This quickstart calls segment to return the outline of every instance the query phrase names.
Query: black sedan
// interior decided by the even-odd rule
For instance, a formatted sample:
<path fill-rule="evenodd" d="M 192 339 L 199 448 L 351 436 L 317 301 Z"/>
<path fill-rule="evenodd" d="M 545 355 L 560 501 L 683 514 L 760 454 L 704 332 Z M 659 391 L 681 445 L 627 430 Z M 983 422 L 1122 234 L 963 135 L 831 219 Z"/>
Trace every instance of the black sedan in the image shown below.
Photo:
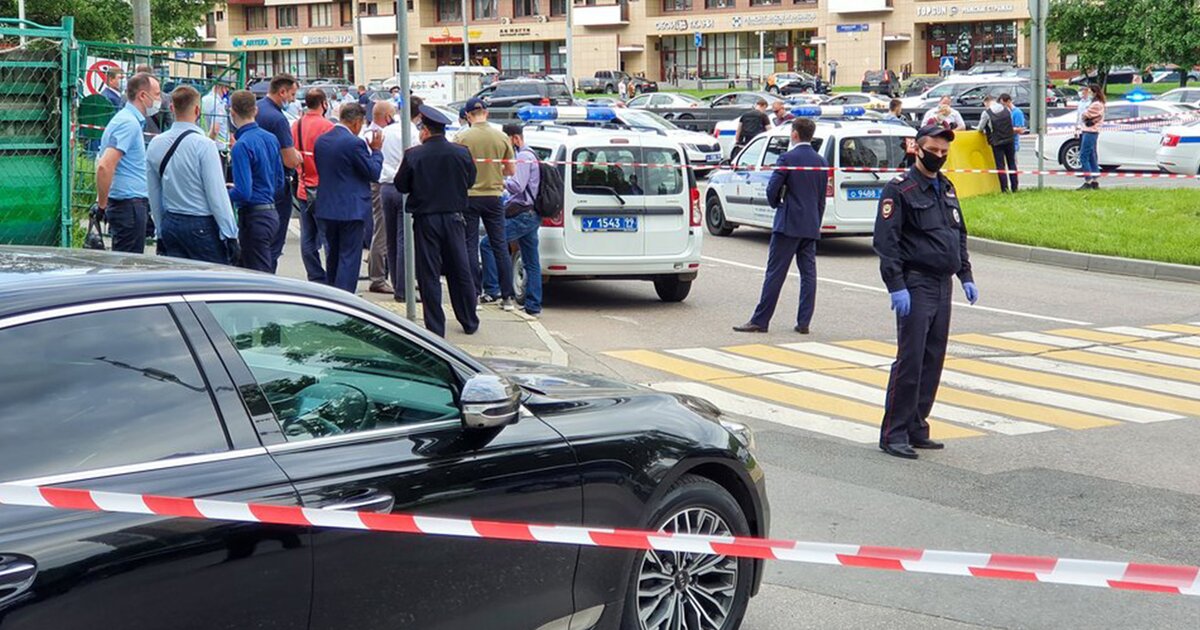
<path fill-rule="evenodd" d="M 166 258 L 0 246 L 0 482 L 385 513 L 393 512 L 727 535 L 767 535 L 768 517 L 763 474 L 751 452 L 753 437 L 702 400 L 664 394 L 584 372 L 525 363 L 483 363 L 382 308 L 324 286 Z M 6 630 L 137 629 L 628 628 L 736 629 L 762 577 L 762 562 L 747 559 L 331 529 L 0 506 L 0 626 Z"/>

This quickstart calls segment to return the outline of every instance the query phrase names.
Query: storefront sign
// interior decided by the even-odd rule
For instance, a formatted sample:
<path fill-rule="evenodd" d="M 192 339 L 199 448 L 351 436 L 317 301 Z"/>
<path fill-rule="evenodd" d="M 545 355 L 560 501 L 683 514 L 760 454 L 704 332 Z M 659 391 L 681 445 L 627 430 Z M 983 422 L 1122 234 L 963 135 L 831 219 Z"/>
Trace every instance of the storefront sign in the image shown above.
<path fill-rule="evenodd" d="M 960 15 L 965 15 L 999 13 L 1012 13 L 1015 5 L 1009 4 L 967 4 L 969 5 L 933 6 L 917 6 L 916 17 L 956 17 Z"/>
<path fill-rule="evenodd" d="M 292 47 L 296 42 L 294 37 L 264 37 L 248 39 L 234 38 L 231 45 L 235 48 L 282 47 Z M 319 35 L 317 36 L 302 36 L 299 40 L 299 44 L 303 46 L 309 46 L 343 44 L 349 44 L 353 41 L 350 35 Z"/>
<path fill-rule="evenodd" d="M 869 31 L 869 24 L 863 23 L 857 24 L 840 24 L 836 25 L 836 32 L 841 33 L 850 33 L 865 32 Z"/>
<path fill-rule="evenodd" d="M 342 44 L 349 44 L 353 43 L 353 37 L 350 35 L 317 35 L 313 36 L 303 36 L 301 39 L 301 45 L 319 45 Z"/>
<path fill-rule="evenodd" d="M 710 19 L 695 19 L 691 20 L 683 19 L 674 20 L 660 21 L 655 23 L 655 29 L 658 31 L 683 31 L 701 29 L 712 29 L 715 25 L 714 20 Z"/>
<path fill-rule="evenodd" d="M 501 27 L 499 30 L 499 37 L 528 37 L 532 36 L 531 28 L 527 27 Z"/>
<path fill-rule="evenodd" d="M 811 23 L 816 21 L 816 12 L 796 12 L 795 13 L 740 16 L 734 16 L 731 20 L 731 26 L 736 29 L 746 27 L 771 26 L 779 26 L 793 24 Z"/>

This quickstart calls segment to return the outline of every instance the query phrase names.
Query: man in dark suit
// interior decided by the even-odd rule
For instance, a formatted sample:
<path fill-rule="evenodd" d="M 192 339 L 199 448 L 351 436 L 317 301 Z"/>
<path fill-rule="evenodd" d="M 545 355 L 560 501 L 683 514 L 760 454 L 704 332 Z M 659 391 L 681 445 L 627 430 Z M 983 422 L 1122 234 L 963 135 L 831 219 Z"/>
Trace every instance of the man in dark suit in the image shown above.
<path fill-rule="evenodd" d="M 774 311 L 791 262 L 794 257 L 801 276 L 800 300 L 795 331 L 807 335 L 815 304 L 816 282 L 816 244 L 819 239 L 826 198 L 826 187 L 830 173 L 825 170 L 778 170 L 772 172 L 767 189 L 767 197 L 771 207 L 776 209 L 770 243 L 766 273 L 760 300 L 750 321 L 733 329 L 738 332 L 767 332 Z M 816 125 L 810 118 L 798 118 L 792 122 L 791 137 L 793 148 L 778 158 L 775 167 L 829 167 L 811 145 Z"/>
<path fill-rule="evenodd" d="M 332 286 L 354 293 L 356 289 L 361 265 L 365 222 L 371 217 L 372 207 L 370 183 L 379 180 L 383 161 L 381 150 L 383 137 L 380 133 L 371 134 L 369 142 L 359 137 L 365 122 L 365 110 L 356 103 L 347 103 L 340 109 L 339 124 L 319 138 L 314 145 L 314 159 L 320 178 L 314 215 L 321 226 L 326 240 L 326 282 Z"/>
<path fill-rule="evenodd" d="M 476 311 L 477 297 L 465 240 L 466 228 L 464 213 L 468 206 L 468 191 L 475 183 L 477 173 L 475 163 L 466 147 L 447 141 L 444 130 L 451 121 L 436 109 L 422 104 L 419 109 L 421 120 L 418 127 L 422 144 L 405 152 L 394 181 L 397 190 L 408 195 L 404 210 L 413 215 L 416 279 L 422 303 L 425 328 L 440 336 L 445 337 L 445 315 L 442 307 L 441 276 L 446 275 L 451 302 L 456 318 L 467 335 L 474 334 L 480 325 Z"/>

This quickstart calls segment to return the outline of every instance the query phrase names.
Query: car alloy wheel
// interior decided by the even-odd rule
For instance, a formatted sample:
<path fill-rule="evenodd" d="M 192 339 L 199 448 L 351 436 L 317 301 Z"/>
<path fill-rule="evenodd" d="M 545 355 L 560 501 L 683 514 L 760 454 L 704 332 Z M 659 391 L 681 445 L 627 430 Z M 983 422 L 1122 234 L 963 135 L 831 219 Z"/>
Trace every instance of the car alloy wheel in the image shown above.
<path fill-rule="evenodd" d="M 637 590 L 638 617 L 642 630 L 722 630 L 733 611 L 738 583 L 739 561 L 733 557 L 674 552 L 647 551 L 643 555 L 636 584 Z M 675 513 L 658 528 L 660 532 L 713 536 L 733 536 L 727 521 L 714 511 L 701 507 L 691 507 Z"/>
<path fill-rule="evenodd" d="M 526 293 L 528 280 L 527 274 L 524 265 L 523 257 L 520 248 L 510 252 L 513 279 L 514 297 L 517 303 L 521 305 L 525 304 Z"/>
<path fill-rule="evenodd" d="M 1063 149 L 1060 161 L 1065 168 L 1071 171 L 1077 171 L 1082 170 L 1081 151 L 1081 144 L 1077 141 L 1070 141 Z"/>
<path fill-rule="evenodd" d="M 709 201 L 706 212 L 706 226 L 710 234 L 717 236 L 729 236 L 735 228 L 726 222 L 720 200 L 714 195 Z"/>

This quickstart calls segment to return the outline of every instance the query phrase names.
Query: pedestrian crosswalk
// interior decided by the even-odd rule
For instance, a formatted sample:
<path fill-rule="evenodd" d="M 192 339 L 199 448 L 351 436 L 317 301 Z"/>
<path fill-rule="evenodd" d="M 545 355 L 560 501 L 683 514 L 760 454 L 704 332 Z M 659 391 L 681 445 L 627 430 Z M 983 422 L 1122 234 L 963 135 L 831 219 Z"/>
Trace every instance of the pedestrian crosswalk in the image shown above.
<path fill-rule="evenodd" d="M 1200 418 L 1200 322 L 1137 326 L 1120 326 L 952 335 L 938 396 L 929 418 L 933 439 L 978 437 L 991 434 L 1017 436 L 1066 429 L 1077 430 Z M 713 348 L 697 347 L 660 350 L 641 349 L 607 352 L 612 356 L 671 376 L 648 385 L 656 390 L 704 397 L 728 412 L 856 442 L 871 443 L 878 440 L 878 429 L 895 344 L 874 339 L 826 343 L 807 341 L 774 345 L 750 344 Z"/>

